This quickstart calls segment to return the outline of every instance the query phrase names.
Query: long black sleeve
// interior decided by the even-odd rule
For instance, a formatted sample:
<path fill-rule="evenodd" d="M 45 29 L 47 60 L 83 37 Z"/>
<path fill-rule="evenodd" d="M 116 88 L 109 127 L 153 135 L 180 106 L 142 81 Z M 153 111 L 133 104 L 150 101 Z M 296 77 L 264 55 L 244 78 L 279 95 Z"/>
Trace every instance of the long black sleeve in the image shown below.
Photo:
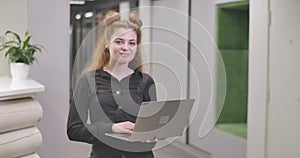
<path fill-rule="evenodd" d="M 67 133 L 70 140 L 90 143 L 94 143 L 98 141 L 97 137 L 98 138 L 104 136 L 104 133 L 109 132 L 111 132 L 112 122 L 108 121 L 103 115 L 103 119 L 96 122 L 91 122 L 89 125 L 87 122 L 89 109 L 90 105 L 94 98 L 93 97 L 90 86 L 88 82 L 87 75 L 82 75 L 74 92 L 73 98 L 70 107 L 68 118 L 67 129 Z"/>
<path fill-rule="evenodd" d="M 155 83 L 152 77 L 147 74 L 143 74 L 148 76 L 148 80 L 145 88 L 143 96 L 144 96 L 143 101 L 155 101 L 157 100 L 157 96 L 156 91 Z"/>

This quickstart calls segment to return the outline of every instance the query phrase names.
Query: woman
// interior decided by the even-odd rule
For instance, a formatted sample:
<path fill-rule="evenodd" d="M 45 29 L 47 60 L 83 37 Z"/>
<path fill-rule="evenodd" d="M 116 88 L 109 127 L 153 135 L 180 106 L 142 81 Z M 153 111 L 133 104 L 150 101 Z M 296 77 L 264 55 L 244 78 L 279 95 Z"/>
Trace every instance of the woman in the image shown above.
<path fill-rule="evenodd" d="M 152 148 L 154 147 L 155 143 L 138 142 L 132 143 L 118 140 L 103 135 L 108 132 L 123 133 L 131 133 L 134 127 L 134 123 L 140 106 L 143 101 L 147 101 L 156 100 L 156 93 L 153 79 L 148 75 L 142 72 L 140 44 L 141 42 L 141 30 L 142 22 L 137 14 L 133 13 L 129 14 L 129 20 L 120 20 L 120 16 L 117 12 L 109 11 L 104 19 L 100 24 L 103 38 L 99 43 L 92 62 L 80 78 L 75 90 L 69 112 L 67 129 L 67 133 L 70 140 L 85 142 L 92 144 L 91 158 L 141 158 L 153 158 Z M 89 117 L 91 123 L 86 123 Z"/>

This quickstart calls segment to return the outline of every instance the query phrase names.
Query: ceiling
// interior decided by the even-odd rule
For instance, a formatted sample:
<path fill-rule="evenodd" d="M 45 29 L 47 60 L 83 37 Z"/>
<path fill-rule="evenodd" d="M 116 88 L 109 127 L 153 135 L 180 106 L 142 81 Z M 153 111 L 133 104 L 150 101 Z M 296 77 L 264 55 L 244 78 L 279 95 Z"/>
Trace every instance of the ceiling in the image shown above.
<path fill-rule="evenodd" d="M 96 11 L 101 10 L 105 11 L 108 10 L 113 9 L 111 8 L 116 8 L 116 6 L 118 6 L 120 2 L 124 2 L 124 0 L 95 0 L 93 1 L 89 0 L 85 0 L 85 4 L 83 5 L 71 5 L 71 14 L 74 13 L 84 12 L 96 10 Z M 129 1 L 131 3 L 138 3 L 138 0 L 126 0 Z M 79 0 L 74 0 L 77 1 L 81 1 Z M 136 6 L 135 4 L 134 6 Z"/>

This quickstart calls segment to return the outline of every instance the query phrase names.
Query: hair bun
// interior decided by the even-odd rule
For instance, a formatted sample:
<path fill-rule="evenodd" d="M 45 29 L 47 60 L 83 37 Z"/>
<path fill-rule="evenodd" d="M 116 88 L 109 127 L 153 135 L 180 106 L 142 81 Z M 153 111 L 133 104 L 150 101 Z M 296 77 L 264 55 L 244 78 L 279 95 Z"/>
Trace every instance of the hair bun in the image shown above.
<path fill-rule="evenodd" d="M 138 14 L 134 11 L 130 13 L 129 17 L 129 21 L 135 24 L 139 27 L 140 27 L 144 24 L 143 23 L 140 18 Z"/>
<path fill-rule="evenodd" d="M 119 21 L 121 18 L 120 14 L 114 11 L 108 11 L 107 14 L 106 14 L 104 19 L 103 20 L 104 25 L 108 26 L 115 22 L 115 21 Z"/>

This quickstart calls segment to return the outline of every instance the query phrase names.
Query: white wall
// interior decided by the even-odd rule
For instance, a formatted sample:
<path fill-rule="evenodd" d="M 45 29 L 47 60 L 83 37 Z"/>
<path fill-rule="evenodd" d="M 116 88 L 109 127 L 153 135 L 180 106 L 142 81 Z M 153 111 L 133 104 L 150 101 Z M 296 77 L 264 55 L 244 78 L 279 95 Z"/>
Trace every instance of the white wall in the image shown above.
<path fill-rule="evenodd" d="M 267 110 L 266 103 L 267 105 L 267 95 L 266 97 L 268 86 L 268 62 L 269 50 L 268 46 L 269 42 L 268 31 L 268 19 L 269 15 L 268 8 L 268 0 L 250 0 L 249 11 L 249 20 L 250 18 L 249 27 L 249 69 L 248 92 L 248 113 L 247 124 L 248 128 L 247 139 L 247 158 L 265 158 L 265 152 L 266 128 L 267 122 L 266 118 Z"/>
<path fill-rule="evenodd" d="M 161 83 L 161 86 L 158 85 L 158 99 L 173 99 L 184 98 L 186 97 L 187 75 L 187 39 L 186 41 L 188 30 L 188 1 L 176 0 L 171 3 L 167 0 L 162 0 L 158 1 L 154 1 L 153 4 L 152 24 L 153 28 L 152 33 L 152 50 L 151 54 L 153 62 L 157 62 L 157 64 L 153 63 L 151 71 L 154 77 L 158 83 Z M 167 92 L 162 90 L 166 87 Z M 180 83 L 181 85 L 177 84 Z"/>
<path fill-rule="evenodd" d="M 151 74 L 156 81 L 157 91 L 158 100 L 172 99 L 187 98 L 187 49 L 188 27 L 188 1 L 176 0 L 171 1 L 167 0 L 160 0 L 158 1 L 153 1 L 152 18 L 152 32 L 151 57 L 150 61 L 152 62 L 151 69 Z M 185 134 L 179 140 L 184 143 L 185 140 Z"/>
<path fill-rule="evenodd" d="M 158 62 L 164 65 L 155 64 L 152 67 L 152 74 L 158 83 L 158 95 L 159 99 L 164 99 L 185 98 L 187 95 L 187 54 L 188 20 L 188 8 L 189 2 L 188 0 L 182 1 L 174 1 L 161 0 L 153 2 L 153 6 L 171 8 L 171 10 L 160 8 L 155 8 L 152 10 L 153 14 L 152 23 L 154 27 L 152 37 L 152 41 L 157 43 L 152 44 L 151 56 L 153 61 Z M 199 130 L 205 114 L 203 109 L 207 109 L 211 100 L 211 105 L 214 106 L 214 100 L 209 99 L 214 98 L 214 87 L 210 87 L 215 77 L 215 44 L 214 40 L 215 32 L 215 2 L 206 0 L 193 0 L 191 5 L 192 9 L 191 29 L 191 55 L 190 94 L 190 98 L 195 98 L 201 102 L 195 104 L 198 106 L 198 111 L 194 110 L 192 116 L 197 112 L 196 117 L 191 117 L 190 121 L 193 121 L 190 127 L 189 143 L 192 145 L 203 149 L 203 139 L 199 137 Z M 204 132 L 209 132 L 208 129 L 213 127 L 215 114 L 214 109 L 210 109 L 209 120 L 204 121 L 209 122 L 206 126 Z M 171 74 L 165 69 L 170 69 L 174 71 L 177 76 Z M 167 29 L 167 31 L 155 27 L 161 27 Z M 180 140 L 185 143 L 184 137 L 183 136 Z M 176 85 L 179 81 L 182 85 Z M 179 33 L 182 37 L 178 36 Z M 175 10 L 180 12 L 173 11 Z"/>
<path fill-rule="evenodd" d="M 207 143 L 203 143 L 203 139 L 199 137 L 200 127 L 202 123 L 207 123 L 201 131 L 202 135 L 210 131 L 208 130 L 213 127 L 214 121 L 214 111 L 210 109 L 209 117 L 210 119 L 204 121 L 206 110 L 210 104 L 211 97 L 214 98 L 211 94 L 214 95 L 214 89 L 211 84 L 215 77 L 215 61 L 216 55 L 215 40 L 215 31 L 216 11 L 215 2 L 211 0 L 192 0 L 192 15 L 193 19 L 191 25 L 191 42 L 194 44 L 191 48 L 191 63 L 194 67 L 197 74 L 197 78 L 191 78 L 190 88 L 191 97 L 194 98 L 200 99 L 197 114 L 192 123 L 190 127 L 190 144 L 202 149 L 207 149 Z M 196 85 L 200 87 L 200 92 L 196 89 Z M 214 99 L 212 99 L 211 106 L 214 106 Z"/>
<path fill-rule="evenodd" d="M 150 62 L 151 56 L 151 47 L 149 43 L 151 42 L 151 28 L 150 28 L 152 21 L 152 13 L 151 4 L 152 4 L 151 0 L 139 0 L 139 14 L 143 22 L 142 33 L 142 41 L 143 45 L 142 49 L 143 55 L 144 68 L 145 72 L 151 73 L 150 72 L 150 65 L 146 64 Z"/>
<path fill-rule="evenodd" d="M 6 31 L 9 30 L 13 31 L 19 34 L 20 35 L 24 35 L 25 32 L 27 28 L 27 0 L 1 0 L 0 3 L 0 36 L 3 36 Z M 10 74 L 8 60 L 4 57 L 4 53 L 2 51 L 0 54 L 0 76 L 5 75 L 6 76 Z"/>
<path fill-rule="evenodd" d="M 299 157 L 300 155 L 300 139 L 299 135 L 300 131 L 300 55 L 300 23 L 299 19 L 300 9 L 300 0 L 289 0 L 281 1 L 271 0 L 270 3 L 271 16 L 270 37 L 269 75 L 270 99 L 268 106 L 267 117 L 266 158 Z"/>
<path fill-rule="evenodd" d="M 300 48 L 299 44 L 300 42 L 300 23 L 297 17 L 300 11 L 300 1 L 294 0 L 284 1 L 252 0 L 250 3 L 250 41 L 249 90 L 248 137 L 247 158 L 266 158 L 299 157 L 300 153 L 299 149 L 300 143 L 300 138 L 298 133 L 300 132 L 300 108 L 299 104 L 300 84 L 299 54 Z M 269 14 L 271 14 L 270 25 L 269 24 Z"/>
<path fill-rule="evenodd" d="M 43 144 L 39 151 L 39 155 L 43 158 L 77 158 L 88 157 L 90 148 L 81 145 L 81 143 L 72 143 L 68 140 L 66 132 L 66 125 L 69 106 L 69 22 L 70 18 L 69 17 L 70 9 L 68 0 L 28 0 L 28 23 L 30 32 L 34 35 L 32 40 L 45 46 L 47 50 L 37 56 L 39 63 L 34 63 L 30 76 L 46 86 L 46 92 L 37 95 L 37 100 L 39 100 L 44 110 L 44 115 L 38 126 L 43 136 Z"/>

